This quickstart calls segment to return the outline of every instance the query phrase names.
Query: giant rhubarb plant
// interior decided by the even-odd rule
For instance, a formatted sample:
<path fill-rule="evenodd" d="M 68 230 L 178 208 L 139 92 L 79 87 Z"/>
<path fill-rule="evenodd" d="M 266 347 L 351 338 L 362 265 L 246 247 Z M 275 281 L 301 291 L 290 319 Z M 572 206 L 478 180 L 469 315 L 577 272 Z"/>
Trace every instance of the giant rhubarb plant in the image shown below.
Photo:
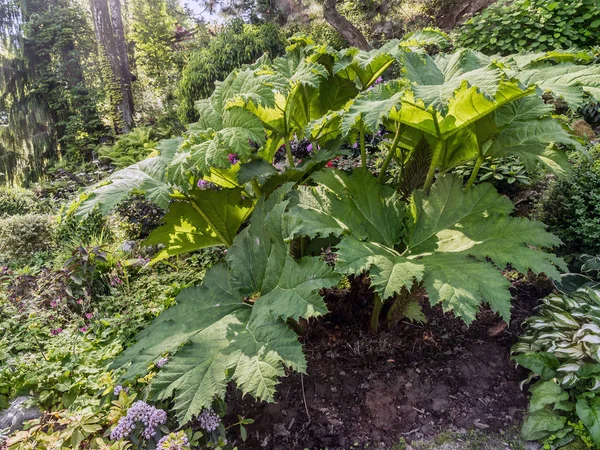
<path fill-rule="evenodd" d="M 556 277 L 564 262 L 543 250 L 560 242 L 535 221 L 512 217 L 512 204 L 487 184 L 473 185 L 478 166 L 488 158 L 515 154 L 529 165 L 543 163 L 560 174 L 568 169 L 564 153 L 556 144 L 577 144 L 554 119 L 540 97 L 547 90 L 574 100 L 577 94 L 595 96 L 600 80 L 587 75 L 599 72 L 598 66 L 577 65 L 564 54 L 494 60 L 466 49 L 432 58 L 414 48 L 416 36 L 409 43 L 392 43 L 377 52 L 335 51 L 296 40 L 287 58 L 269 61 L 265 58 L 230 75 L 209 99 L 198 102 L 201 119 L 182 140 L 172 142 L 157 158 L 128 169 L 146 173 L 146 165 L 160 167 L 150 177 L 115 173 L 105 186 L 97 187 L 83 203 L 85 211 L 112 192 L 121 197 L 136 187 L 164 202 L 166 194 L 171 200 L 165 222 L 149 239 L 166 246 L 159 258 L 211 245 L 229 246 L 226 261 L 208 271 L 203 285 L 182 291 L 176 302 L 138 336 L 138 342 L 122 354 L 113 367 L 129 365 L 128 377 L 144 371 L 148 364 L 169 352 L 172 360 L 152 381 L 151 394 L 160 399 L 173 397 L 179 421 L 187 421 L 224 394 L 227 381 L 234 380 L 243 392 L 270 401 L 285 367 L 303 371 L 306 365 L 295 331 L 299 321 L 328 312 L 320 293 L 336 284 L 342 275 L 368 274 L 375 294 L 372 327 L 376 330 L 383 310 L 391 321 L 401 317 L 423 320 L 413 298 L 417 289 L 425 289 L 431 302 L 471 323 L 483 301 L 507 320 L 510 315 L 510 294 L 501 270 L 508 264 L 523 272 L 530 270 Z M 347 173 L 322 167 L 340 146 L 382 129 L 386 137 L 381 149 L 384 162 L 377 179 L 363 167 Z M 289 150 L 289 140 L 296 134 L 324 147 L 298 166 Z M 464 188 L 462 180 L 449 173 L 454 166 L 475 160 L 475 176 Z M 380 74 L 395 61 L 402 66 L 403 78 L 373 86 Z M 318 257 L 322 245 L 333 247 L 339 257 L 332 268 Z M 281 144 L 287 149 L 288 168 L 273 168 L 273 156 Z M 198 181 L 213 182 L 219 189 L 199 190 Z M 552 83 L 529 84 L 527 80 L 539 80 L 541 70 Z M 387 176 L 392 164 L 398 169 L 394 178 Z"/>

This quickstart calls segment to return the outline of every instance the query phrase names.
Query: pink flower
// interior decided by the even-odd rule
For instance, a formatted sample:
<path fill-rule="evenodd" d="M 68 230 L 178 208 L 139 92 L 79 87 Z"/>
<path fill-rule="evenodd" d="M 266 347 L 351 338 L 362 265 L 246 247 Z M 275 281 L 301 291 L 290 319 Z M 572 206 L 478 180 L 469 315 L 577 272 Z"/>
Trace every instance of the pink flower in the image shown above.
<path fill-rule="evenodd" d="M 86 333 L 88 330 L 89 329 L 85 326 L 82 327 L 78 330 L 82 333 Z"/>
<path fill-rule="evenodd" d="M 332 161 L 328 161 L 330 162 L 327 162 L 326 167 L 334 167 L 334 163 Z"/>
<path fill-rule="evenodd" d="M 50 303 L 51 307 L 56 308 L 57 306 L 57 302 L 55 301 L 53 301 Z"/>
<path fill-rule="evenodd" d="M 239 161 L 238 155 L 233 153 L 230 153 L 228 156 L 228 158 L 231 164 L 234 165 L 238 163 Z"/>
<path fill-rule="evenodd" d="M 50 331 L 51 335 L 55 336 L 63 332 L 63 329 L 59 327 L 59 328 L 54 329 Z"/>
<path fill-rule="evenodd" d="M 78 305 L 79 303 L 80 305 L 83 304 L 83 300 L 82 299 L 79 299 L 76 301 Z"/>
<path fill-rule="evenodd" d="M 87 319 L 91 319 L 93 317 L 93 313 L 86 313 L 85 316 Z"/>

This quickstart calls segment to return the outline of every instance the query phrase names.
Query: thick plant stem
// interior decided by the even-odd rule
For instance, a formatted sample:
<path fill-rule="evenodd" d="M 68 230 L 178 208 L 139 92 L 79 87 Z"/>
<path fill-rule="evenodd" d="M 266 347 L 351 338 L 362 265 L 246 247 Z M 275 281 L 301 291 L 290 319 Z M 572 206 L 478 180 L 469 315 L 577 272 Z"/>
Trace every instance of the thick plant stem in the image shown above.
<path fill-rule="evenodd" d="M 427 193 L 432 186 L 434 179 L 436 170 L 442 156 L 442 152 L 444 147 L 444 141 L 439 141 L 435 147 L 434 150 L 431 163 L 428 172 L 426 180 L 424 185 L 424 189 Z"/>
<path fill-rule="evenodd" d="M 295 167 L 294 160 L 291 149 L 291 146 L 288 138 L 287 135 L 284 139 L 285 147 L 288 160 L 290 167 Z"/>
<path fill-rule="evenodd" d="M 479 156 L 475 164 L 471 175 L 467 183 L 466 188 L 467 189 L 471 188 L 474 184 L 476 180 L 479 171 L 484 160 L 483 156 Z"/>
<path fill-rule="evenodd" d="M 287 323 L 299 336 L 303 336 L 305 334 L 306 330 L 299 322 L 291 318 L 287 318 Z"/>
<path fill-rule="evenodd" d="M 401 130 L 402 130 L 401 126 L 398 126 L 392 145 L 383 163 L 378 176 L 378 181 L 381 185 L 385 180 L 385 176 L 389 165 L 395 153 L 400 140 L 402 134 Z"/>
<path fill-rule="evenodd" d="M 371 332 L 376 333 L 379 327 L 379 319 L 383 305 L 383 302 L 380 297 L 378 293 L 374 293 L 374 305 L 370 323 Z"/>
<path fill-rule="evenodd" d="M 361 160 L 361 164 L 363 168 L 366 168 L 367 164 L 366 158 L 365 137 L 364 126 L 361 126 L 360 133 L 360 142 Z"/>

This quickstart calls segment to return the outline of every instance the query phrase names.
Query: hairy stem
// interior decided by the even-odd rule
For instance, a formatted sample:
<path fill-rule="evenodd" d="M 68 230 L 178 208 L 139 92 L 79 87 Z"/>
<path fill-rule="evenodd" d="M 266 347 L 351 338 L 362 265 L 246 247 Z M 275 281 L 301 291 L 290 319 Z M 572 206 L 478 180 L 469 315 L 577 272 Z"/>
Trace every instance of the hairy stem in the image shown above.
<path fill-rule="evenodd" d="M 424 186 L 424 191 L 428 192 L 434 180 L 435 173 L 441 159 L 445 141 L 440 140 L 436 145 L 433 151 L 433 155 Z"/>
<path fill-rule="evenodd" d="M 477 160 L 475 164 L 471 175 L 467 183 L 466 188 L 467 189 L 471 188 L 474 184 L 476 180 L 479 171 L 484 160 L 483 156 L 480 155 Z"/>
<path fill-rule="evenodd" d="M 378 178 L 378 182 L 381 184 L 384 182 L 386 173 L 389 165 L 395 153 L 402 135 L 403 128 L 399 124 L 391 147 L 385 159 L 380 171 Z"/>
<path fill-rule="evenodd" d="M 379 319 L 383 305 L 383 302 L 380 297 L 378 293 L 374 293 L 374 305 L 370 323 L 370 328 L 373 333 L 377 333 L 379 326 Z"/>
<path fill-rule="evenodd" d="M 361 160 L 361 164 L 363 168 L 365 168 L 367 164 L 366 158 L 365 137 L 364 127 L 365 126 L 361 125 L 360 132 L 360 142 Z"/>
<path fill-rule="evenodd" d="M 299 322 L 291 318 L 287 318 L 287 323 L 299 336 L 303 336 L 305 334 L 306 330 Z"/>
<path fill-rule="evenodd" d="M 290 167 L 295 167 L 294 160 L 291 149 L 291 146 L 289 140 L 287 136 L 285 136 L 284 139 L 285 147 L 288 160 Z"/>

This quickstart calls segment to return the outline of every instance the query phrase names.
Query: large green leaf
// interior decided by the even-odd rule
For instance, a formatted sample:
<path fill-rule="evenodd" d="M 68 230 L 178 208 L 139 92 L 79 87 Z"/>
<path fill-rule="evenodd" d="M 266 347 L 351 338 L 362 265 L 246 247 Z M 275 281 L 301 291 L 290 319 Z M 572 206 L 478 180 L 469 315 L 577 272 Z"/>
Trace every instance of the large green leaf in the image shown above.
<path fill-rule="evenodd" d="M 371 90 L 358 95 L 344 114 L 341 121 L 341 131 L 343 137 L 347 136 L 353 128 L 361 129 L 367 133 L 373 134 L 378 131 L 384 119 L 388 117 L 393 109 L 400 108 L 401 92 L 399 92 L 397 83 L 389 83 L 377 85 Z"/>
<path fill-rule="evenodd" d="M 577 401 L 576 406 L 576 410 L 577 414 L 591 435 L 593 441 L 596 445 L 600 445 L 600 397 L 595 397 L 587 398 L 583 396 L 580 396 Z"/>
<path fill-rule="evenodd" d="M 525 163 L 528 168 L 533 169 L 537 163 L 542 163 L 557 174 L 563 174 L 569 171 L 569 163 L 564 151 L 558 149 L 551 144 L 562 144 L 577 147 L 578 143 L 558 122 L 549 116 L 549 109 L 539 97 L 532 96 L 508 104 L 497 110 L 495 114 L 495 121 L 500 130 L 486 147 L 485 155 L 494 158 L 510 155 L 516 155 Z"/>
<path fill-rule="evenodd" d="M 223 397 L 227 382 L 232 379 L 242 391 L 262 400 L 272 401 L 278 378 L 284 374 L 284 366 L 303 372 L 307 366 L 297 335 L 286 324 L 287 319 L 311 318 L 327 311 L 318 291 L 335 285 L 340 278 L 319 258 L 304 258 L 296 261 L 289 256 L 289 246 L 284 239 L 287 234 L 286 219 L 282 214 L 289 202 L 283 199 L 292 185 L 286 185 L 258 203 L 249 225 L 235 240 L 228 253 L 228 265 L 221 264 L 207 271 L 203 286 L 185 290 L 177 298 L 177 304 L 163 313 L 139 335 L 139 342 L 124 352 L 113 366 L 117 367 L 132 362 L 128 372 L 129 376 L 143 372 L 147 365 L 167 352 L 172 353 L 169 362 L 152 381 L 151 392 L 156 399 L 167 399 L 174 395 L 177 418 L 182 424 L 210 406 L 216 395 Z"/>
<path fill-rule="evenodd" d="M 399 46 L 399 41 L 395 40 L 391 40 L 379 48 L 368 51 L 359 50 L 355 48 L 352 48 L 341 51 L 333 67 L 333 73 L 354 81 L 363 90 L 372 85 L 390 66 L 400 55 L 402 51 Z"/>
<path fill-rule="evenodd" d="M 557 412 L 546 409 L 542 409 L 527 415 L 522 428 L 522 435 L 524 439 L 533 441 L 545 438 L 564 428 L 565 427 L 567 418 L 558 414 Z"/>
<path fill-rule="evenodd" d="M 516 72 L 516 76 L 523 84 L 528 85 L 536 84 L 543 91 L 551 92 L 558 97 L 562 97 L 573 109 L 584 105 L 586 95 L 592 96 L 595 100 L 600 101 L 600 65 L 595 65 L 587 66 L 571 64 L 559 64 L 561 65 L 547 66 L 542 68 L 525 70 Z"/>
<path fill-rule="evenodd" d="M 411 290 L 413 283 L 423 282 L 432 304 L 441 303 L 444 311 L 452 311 L 468 323 L 474 320 L 481 302 L 485 301 L 507 321 L 510 316 L 510 301 L 509 284 L 499 271 L 509 264 L 524 272 L 531 270 L 537 273 L 543 272 L 553 277 L 559 276 L 556 266 L 565 266 L 561 260 L 536 248 L 556 246 L 560 241 L 544 229 L 543 225 L 526 219 L 509 217 L 514 207 L 509 200 L 499 195 L 491 185 L 483 184 L 465 191 L 462 180 L 453 176 L 441 176 L 428 194 L 422 191 L 414 191 L 410 226 L 405 224 L 406 212 L 393 193 L 380 185 L 370 183 L 372 177 L 360 168 L 350 176 L 334 171 L 324 171 L 312 177 L 319 186 L 301 189 L 297 207 L 292 208 L 294 234 L 311 236 L 346 235 L 338 245 L 339 258 L 335 269 L 346 274 L 370 273 L 373 285 L 384 299 L 405 288 Z"/>
<path fill-rule="evenodd" d="M 312 237 L 321 236 L 326 237 L 330 234 L 350 233 L 358 238 L 381 243 L 391 247 L 398 243 L 403 232 L 401 224 L 405 214 L 405 206 L 400 197 L 391 188 L 380 185 L 368 170 L 359 168 L 350 176 L 338 170 L 325 170 L 315 174 L 312 179 L 320 185 L 315 188 L 301 188 L 299 210 L 294 215 L 299 219 L 295 233 Z"/>
<path fill-rule="evenodd" d="M 107 214 L 130 195 L 134 193 L 144 193 L 147 199 L 165 210 L 170 200 L 171 187 L 165 180 L 165 174 L 167 166 L 173 158 L 177 149 L 181 143 L 182 139 L 162 140 L 157 147 L 160 154 L 137 163 L 114 173 L 107 179 L 89 188 L 84 192 L 82 201 L 76 205 L 76 217 L 85 217 L 96 208 L 103 214 Z"/>
<path fill-rule="evenodd" d="M 148 245 L 160 245 L 164 246 L 154 258 L 153 263 L 178 254 L 188 253 L 207 247 L 222 245 L 229 246 L 233 241 L 240 227 L 250 214 L 253 208 L 252 199 L 244 198 L 242 189 L 224 189 L 218 190 L 195 191 L 188 197 L 188 201 L 180 201 L 171 203 L 169 210 L 163 219 L 164 224 L 153 230 L 143 244 Z"/>
<path fill-rule="evenodd" d="M 227 316 L 250 308 L 250 306 L 241 302 L 239 293 L 231 286 L 227 267 L 222 263 L 207 271 L 203 285 L 185 289 L 176 297 L 177 305 L 166 310 L 141 332 L 137 336 L 137 343 L 130 347 L 117 358 L 111 367 L 115 368 L 124 366 L 128 368 L 125 377 L 130 378 L 144 373 L 150 363 L 157 360 L 167 352 L 174 352 L 198 333 Z"/>

